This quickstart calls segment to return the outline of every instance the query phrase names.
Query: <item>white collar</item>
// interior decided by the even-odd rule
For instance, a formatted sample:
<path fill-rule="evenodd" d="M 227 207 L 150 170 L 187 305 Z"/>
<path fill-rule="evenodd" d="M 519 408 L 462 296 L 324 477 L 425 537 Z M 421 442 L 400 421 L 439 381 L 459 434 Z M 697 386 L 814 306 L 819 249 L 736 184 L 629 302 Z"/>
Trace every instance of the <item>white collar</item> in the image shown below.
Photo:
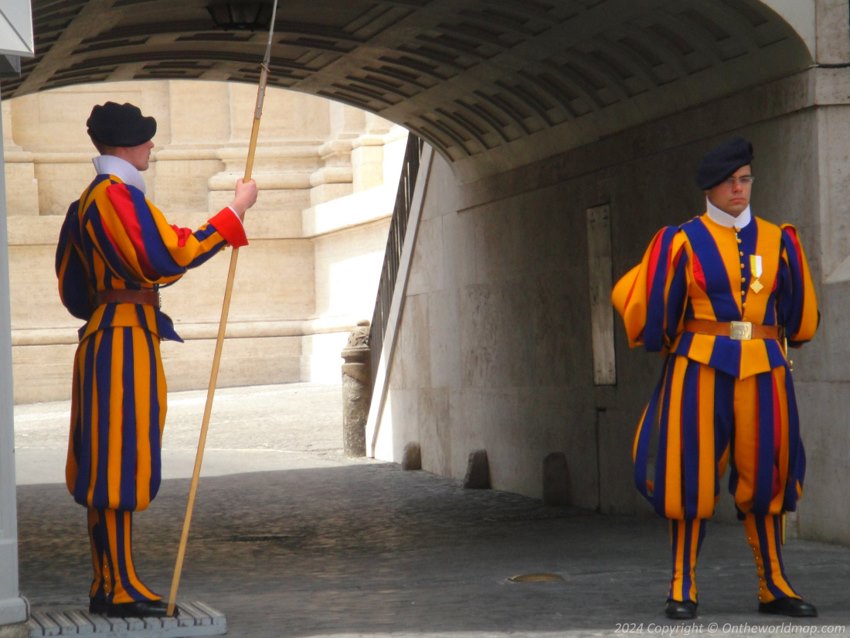
<path fill-rule="evenodd" d="M 749 205 L 736 217 L 729 214 L 713 205 L 710 200 L 706 197 L 706 201 L 707 213 L 710 219 L 723 227 L 741 229 L 748 225 L 752 218 L 751 210 Z"/>
<path fill-rule="evenodd" d="M 146 193 L 146 187 L 141 174 L 134 166 L 125 160 L 116 156 L 108 155 L 101 155 L 96 157 L 92 160 L 98 174 L 107 174 L 116 176 L 123 182 L 139 189 L 142 193 Z"/>

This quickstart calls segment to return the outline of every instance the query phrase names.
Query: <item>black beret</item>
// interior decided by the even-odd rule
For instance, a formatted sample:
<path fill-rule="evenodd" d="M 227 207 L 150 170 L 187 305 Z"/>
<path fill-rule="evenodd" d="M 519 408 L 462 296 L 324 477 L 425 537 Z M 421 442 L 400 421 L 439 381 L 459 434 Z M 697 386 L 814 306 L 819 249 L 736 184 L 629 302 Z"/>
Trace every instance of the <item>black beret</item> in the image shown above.
<path fill-rule="evenodd" d="M 143 116 L 141 110 L 136 106 L 129 103 L 119 104 L 109 101 L 104 104 L 94 106 L 86 123 L 89 136 L 95 141 L 108 146 L 117 147 L 132 147 L 145 143 L 154 137 L 157 126 L 155 118 Z"/>
<path fill-rule="evenodd" d="M 753 159 L 753 148 L 751 143 L 742 137 L 735 137 L 710 150 L 701 160 L 696 173 L 696 183 L 701 190 L 708 190 L 719 184 L 732 175 L 736 170 L 751 163 Z"/>

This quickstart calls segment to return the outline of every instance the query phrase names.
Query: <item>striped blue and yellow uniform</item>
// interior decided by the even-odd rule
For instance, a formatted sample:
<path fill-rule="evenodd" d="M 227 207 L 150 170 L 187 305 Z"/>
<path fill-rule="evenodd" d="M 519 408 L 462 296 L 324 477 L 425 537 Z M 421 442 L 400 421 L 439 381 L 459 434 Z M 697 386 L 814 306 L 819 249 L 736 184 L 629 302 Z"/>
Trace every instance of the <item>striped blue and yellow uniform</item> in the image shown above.
<path fill-rule="evenodd" d="M 84 321 L 74 362 L 70 434 L 66 470 L 67 487 L 77 502 L 89 508 L 89 525 L 95 571 L 92 598 L 105 597 L 115 603 L 158 598 L 136 578 L 130 552 L 130 512 L 146 509 L 159 490 L 161 475 L 161 444 L 166 412 L 166 384 L 159 347 L 160 339 L 180 340 L 170 320 L 157 306 L 132 303 L 96 303 L 96 293 L 116 289 L 153 290 L 176 281 L 189 269 L 200 265 L 227 245 L 239 247 L 247 243 L 241 222 L 232 210 L 222 210 L 196 231 L 171 225 L 141 191 L 114 176 L 100 174 L 66 212 L 55 255 L 60 297 L 70 313 Z M 104 582 L 114 583 L 104 591 Z"/>
<path fill-rule="evenodd" d="M 678 227 L 665 227 L 654 236 L 641 261 L 616 284 L 611 299 L 623 319 L 629 344 L 666 353 L 662 375 L 639 421 L 633 448 L 636 486 L 660 515 L 677 522 L 670 531 L 680 561 L 673 569 L 685 573 L 676 586 L 685 589 L 684 598 L 695 600 L 695 585 L 689 595 L 688 561 L 695 558 L 704 533 L 704 520 L 713 515 L 725 468 L 730 465 L 729 487 L 741 516 L 755 515 L 762 522 L 796 507 L 805 475 L 805 459 L 793 386 L 783 343 L 778 339 L 757 338 L 746 340 L 688 330 L 688 321 L 724 322 L 741 321 L 780 328 L 791 346 L 799 346 L 814 337 L 819 318 L 813 282 L 796 229 L 791 225 L 778 226 L 757 217 L 741 229 L 723 227 L 704 214 Z"/>

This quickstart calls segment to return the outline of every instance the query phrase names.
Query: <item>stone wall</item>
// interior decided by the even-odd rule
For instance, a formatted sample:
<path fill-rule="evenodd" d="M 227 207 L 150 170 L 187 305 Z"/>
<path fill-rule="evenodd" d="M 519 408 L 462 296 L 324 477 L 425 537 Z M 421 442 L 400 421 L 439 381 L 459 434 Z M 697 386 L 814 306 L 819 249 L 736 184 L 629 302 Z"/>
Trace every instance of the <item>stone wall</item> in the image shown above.
<path fill-rule="evenodd" d="M 267 90 L 253 175 L 262 190 L 257 204 L 245 217 L 250 246 L 240 251 L 219 380 L 221 386 L 300 381 L 340 382 L 341 351 L 355 322 L 371 317 L 406 132 L 379 117 L 320 98 L 277 89 Z M 59 303 L 53 262 L 56 238 L 65 211 L 94 175 L 90 159 L 96 154 L 85 132 L 85 121 L 93 105 L 107 100 L 133 102 L 158 119 L 153 160 L 145 176 L 149 196 L 175 225 L 196 227 L 230 200 L 235 179 L 243 176 L 256 92 L 253 86 L 191 81 L 158 81 L 76 86 L 2 102 L 10 262 L 14 385 L 16 403 L 68 398 L 70 390 L 70 370 L 79 324 Z M 186 344 L 162 344 L 170 390 L 207 388 L 230 256 L 229 251 L 162 292 L 163 308 L 173 319 Z"/>
<path fill-rule="evenodd" d="M 561 452 L 567 460 L 566 488 L 571 504 L 608 513 L 653 515 L 632 484 L 631 446 L 635 425 L 661 371 L 660 357 L 627 347 L 619 317 L 605 336 L 614 345 L 614 383 L 595 384 L 589 214 L 606 206 L 610 217 L 611 271 L 615 280 L 637 262 L 657 228 L 684 221 L 704 210 L 704 198 L 694 184 L 694 168 L 701 154 L 721 139 L 740 133 L 755 145 L 753 211 L 769 220 L 796 224 L 813 270 L 822 316 L 820 332 L 812 343 L 792 354 L 808 467 L 805 495 L 789 527 L 792 534 L 850 544 L 850 481 L 845 470 L 850 451 L 850 367 L 845 327 L 850 310 L 850 227 L 847 223 L 850 126 L 847 114 L 846 72 L 820 68 L 621 133 L 544 161 L 470 183 L 460 183 L 442 157 L 434 160 L 416 240 L 385 400 L 372 406 L 380 412 L 373 454 L 400 462 L 406 444 L 419 443 L 424 470 L 463 479 L 471 452 L 486 449 L 493 488 L 542 497 L 544 458 Z M 731 521 L 735 515 L 724 483 L 719 516 Z"/>

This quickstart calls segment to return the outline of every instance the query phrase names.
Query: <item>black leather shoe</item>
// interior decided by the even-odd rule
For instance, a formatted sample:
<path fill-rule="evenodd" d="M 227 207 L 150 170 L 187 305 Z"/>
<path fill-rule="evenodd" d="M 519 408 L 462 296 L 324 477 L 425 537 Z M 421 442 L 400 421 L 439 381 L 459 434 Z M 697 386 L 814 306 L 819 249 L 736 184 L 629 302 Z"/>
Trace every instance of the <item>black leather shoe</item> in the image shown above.
<path fill-rule="evenodd" d="M 678 620 L 692 619 L 697 616 L 697 603 L 690 601 L 679 601 L 668 599 L 665 608 L 665 614 L 667 618 Z"/>
<path fill-rule="evenodd" d="M 98 614 L 105 614 L 107 609 L 107 604 L 105 600 L 101 599 L 90 599 L 89 609 L 89 613 Z"/>
<path fill-rule="evenodd" d="M 818 614 L 815 606 L 799 598 L 783 597 L 767 603 L 759 603 L 759 613 L 782 615 L 793 617 L 816 617 Z"/>
<path fill-rule="evenodd" d="M 168 604 L 164 601 L 159 600 L 155 601 L 138 601 L 129 603 L 115 604 L 108 604 L 106 610 L 106 616 L 122 618 L 129 617 L 166 617 Z M 175 617 L 179 615 L 179 609 L 176 605 L 173 614 Z"/>

